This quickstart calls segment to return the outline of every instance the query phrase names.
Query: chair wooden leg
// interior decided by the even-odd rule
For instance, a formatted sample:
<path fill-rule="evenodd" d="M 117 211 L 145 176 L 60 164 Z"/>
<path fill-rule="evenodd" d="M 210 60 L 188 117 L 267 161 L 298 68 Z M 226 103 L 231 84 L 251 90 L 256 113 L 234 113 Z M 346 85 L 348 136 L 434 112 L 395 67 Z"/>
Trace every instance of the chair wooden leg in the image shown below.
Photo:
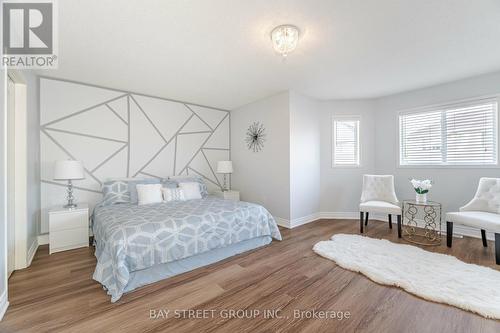
<path fill-rule="evenodd" d="M 397 215 L 397 220 L 398 234 L 398 238 L 402 238 L 402 230 L 401 215 Z"/>
<path fill-rule="evenodd" d="M 453 222 L 448 222 L 447 220 L 447 247 L 451 248 L 452 247 L 453 233 Z"/>
<path fill-rule="evenodd" d="M 482 229 L 481 228 L 481 232 L 483 247 L 487 247 L 488 246 L 487 243 L 486 234 L 486 230 Z"/>
<path fill-rule="evenodd" d="M 362 212 L 360 212 L 360 233 L 363 233 L 363 227 L 364 217 L 364 213 Z"/>
<path fill-rule="evenodd" d="M 392 229 L 392 216 L 390 213 L 388 216 L 389 228 Z"/>
<path fill-rule="evenodd" d="M 499 265 L 500 265 L 500 233 L 495 233 L 495 248 L 496 264 Z"/>
<path fill-rule="evenodd" d="M 365 221 L 365 226 L 367 226 L 368 225 L 369 213 L 370 212 L 366 212 Z"/>

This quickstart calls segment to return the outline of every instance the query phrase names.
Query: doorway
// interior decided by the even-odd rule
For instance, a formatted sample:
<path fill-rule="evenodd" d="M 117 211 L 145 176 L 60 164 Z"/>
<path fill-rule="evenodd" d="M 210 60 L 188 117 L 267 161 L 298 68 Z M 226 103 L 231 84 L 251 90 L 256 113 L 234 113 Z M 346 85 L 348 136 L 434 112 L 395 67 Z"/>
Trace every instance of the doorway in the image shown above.
<path fill-rule="evenodd" d="M 6 257 L 8 277 L 15 270 L 26 268 L 29 264 L 28 248 L 31 249 L 27 244 L 27 223 L 28 219 L 27 212 L 27 96 L 27 84 L 23 76 L 19 71 L 9 69 L 7 73 L 7 88 L 6 95 L 7 99 L 6 132 L 6 165 L 6 213 L 7 259 Z"/>
<path fill-rule="evenodd" d="M 15 268 L 15 98 L 15 84 L 11 76 L 8 76 L 7 95 L 7 198 L 7 206 L 6 204 L 7 212 L 7 277 L 10 277 Z"/>

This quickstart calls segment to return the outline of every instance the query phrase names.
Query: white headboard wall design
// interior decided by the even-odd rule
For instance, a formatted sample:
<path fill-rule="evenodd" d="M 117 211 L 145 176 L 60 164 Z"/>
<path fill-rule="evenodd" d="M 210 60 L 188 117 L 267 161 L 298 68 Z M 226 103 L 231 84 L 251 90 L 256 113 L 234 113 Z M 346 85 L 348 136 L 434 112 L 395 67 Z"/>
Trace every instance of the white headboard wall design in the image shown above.
<path fill-rule="evenodd" d="M 97 201 L 101 199 L 101 187 L 103 182 L 111 178 L 131 177 L 162 178 L 174 175 L 202 175 L 210 189 L 221 188 L 222 176 L 215 173 L 217 161 L 230 159 L 230 115 L 228 111 L 118 90 L 64 80 L 40 77 L 39 87 L 40 109 L 41 199 L 41 234 L 48 232 L 48 217 L 47 212 L 50 207 L 63 204 L 65 199 L 66 182 L 53 180 L 53 169 L 54 161 L 64 159 L 82 160 L 85 168 L 86 179 L 74 182 L 76 199 L 80 202 L 88 202 L 92 208 Z"/>

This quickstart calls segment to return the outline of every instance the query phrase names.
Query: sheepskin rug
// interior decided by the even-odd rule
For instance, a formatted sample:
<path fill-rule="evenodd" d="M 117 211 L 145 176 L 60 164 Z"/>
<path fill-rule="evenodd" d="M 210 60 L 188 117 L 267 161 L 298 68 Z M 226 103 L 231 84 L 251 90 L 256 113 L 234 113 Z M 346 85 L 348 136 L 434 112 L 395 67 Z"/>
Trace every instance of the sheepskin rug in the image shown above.
<path fill-rule="evenodd" d="M 357 235 L 337 234 L 332 237 L 330 241 L 323 241 L 316 243 L 313 249 L 317 254 L 334 261 L 343 268 L 361 273 L 377 283 L 400 287 L 408 292 L 428 300 L 447 304 L 476 313 L 488 318 L 500 319 L 500 272 L 486 267 L 465 263 L 450 255 L 429 252 L 414 246 L 393 243 L 387 240 L 377 239 Z"/>

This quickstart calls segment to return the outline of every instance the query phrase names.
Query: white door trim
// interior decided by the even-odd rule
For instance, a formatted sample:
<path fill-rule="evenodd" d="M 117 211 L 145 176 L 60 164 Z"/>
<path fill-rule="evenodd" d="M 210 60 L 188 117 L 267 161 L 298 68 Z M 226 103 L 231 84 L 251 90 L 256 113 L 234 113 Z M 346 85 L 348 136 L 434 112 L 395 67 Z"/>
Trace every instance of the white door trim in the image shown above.
<path fill-rule="evenodd" d="M 14 199 L 15 201 L 15 253 L 15 269 L 20 269 L 25 268 L 29 265 L 28 260 L 27 229 L 28 218 L 27 213 L 27 87 L 26 82 L 20 72 L 15 70 L 8 70 L 8 76 L 12 78 L 15 84 L 15 136 L 14 140 L 15 150 L 15 177 L 14 181 L 15 193 Z"/>
<path fill-rule="evenodd" d="M 7 112 L 6 136 L 7 138 L 6 143 L 7 147 L 6 160 L 7 169 L 6 186 L 6 209 L 7 251 L 7 277 L 9 278 L 12 273 L 15 269 L 15 237 L 15 202 L 10 194 L 15 192 L 15 145 L 12 143 L 16 141 L 14 137 L 15 131 L 15 82 L 9 75 L 7 78 L 7 93 L 6 97 L 7 103 L 6 114 Z"/>

